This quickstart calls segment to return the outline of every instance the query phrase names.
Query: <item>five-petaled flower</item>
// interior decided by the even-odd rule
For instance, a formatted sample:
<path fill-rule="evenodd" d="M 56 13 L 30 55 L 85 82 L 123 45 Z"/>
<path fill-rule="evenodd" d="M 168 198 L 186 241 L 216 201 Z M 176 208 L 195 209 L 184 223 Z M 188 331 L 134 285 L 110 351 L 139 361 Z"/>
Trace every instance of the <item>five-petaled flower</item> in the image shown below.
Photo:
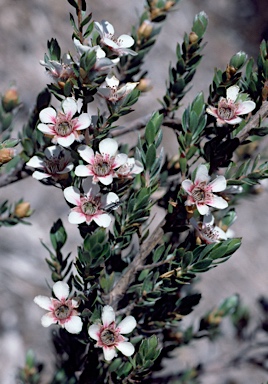
<path fill-rule="evenodd" d="M 79 108 L 78 103 L 75 99 L 68 97 L 62 103 L 62 111 L 55 112 L 57 111 L 54 108 L 50 107 L 44 109 L 40 112 L 39 117 L 41 122 L 37 126 L 38 129 L 48 136 L 52 137 L 52 144 L 59 144 L 64 147 L 68 147 L 75 141 L 81 141 L 82 137 L 80 134 L 80 130 L 83 130 L 90 126 L 91 120 L 90 116 L 86 113 L 83 113 L 77 117 L 73 117 L 77 112 Z"/>
<path fill-rule="evenodd" d="M 110 225 L 111 221 L 111 216 L 107 213 L 108 207 L 112 205 L 117 209 L 117 204 L 113 204 L 119 202 L 119 198 L 115 193 L 111 192 L 107 194 L 100 194 L 100 189 L 98 185 L 92 183 L 92 178 L 88 178 L 83 181 L 83 189 L 86 194 L 82 195 L 81 194 L 78 188 L 70 186 L 64 189 L 64 195 L 66 200 L 70 203 L 76 206 L 71 209 L 68 219 L 71 224 L 80 224 L 84 222 L 89 224 L 93 221 L 99 226 L 106 228 Z"/>
<path fill-rule="evenodd" d="M 132 179 L 133 175 L 136 175 L 141 173 L 144 169 L 142 163 L 134 158 L 128 158 L 127 162 L 121 166 L 117 169 L 116 173 L 119 178 L 123 178 Z"/>
<path fill-rule="evenodd" d="M 102 314 L 102 324 L 94 324 L 90 326 L 88 330 L 89 336 L 93 339 L 97 341 L 95 347 L 102 347 L 104 355 L 105 360 L 109 361 L 117 356 L 116 348 L 120 351 L 126 356 L 131 356 L 135 351 L 134 346 L 130 343 L 126 337 L 122 336 L 122 334 L 127 334 L 133 331 L 136 326 L 136 319 L 132 316 L 128 316 L 123 319 L 117 326 L 115 320 L 115 312 L 111 306 L 106 305 L 103 309 Z"/>
<path fill-rule="evenodd" d="M 34 171 L 32 175 L 35 179 L 40 180 L 51 177 L 57 180 L 61 179 L 66 177 L 67 173 L 73 169 L 73 165 L 71 156 L 70 152 L 59 146 L 50 146 L 45 149 L 44 153 L 45 157 L 34 156 L 25 164 L 34 168 L 40 169 L 42 171 Z"/>
<path fill-rule="evenodd" d="M 68 300 L 69 292 L 69 288 L 68 284 L 62 281 L 59 281 L 54 284 L 52 290 L 57 299 L 39 295 L 34 298 L 34 302 L 42 308 L 50 311 L 41 317 L 41 323 L 44 327 L 48 327 L 52 324 L 58 324 L 64 328 L 70 333 L 76 334 L 81 332 L 83 324 L 78 312 L 76 308 L 79 306 L 79 302 L 73 298 Z"/>
<path fill-rule="evenodd" d="M 246 94 L 239 93 L 239 87 L 235 85 L 230 87 L 226 91 L 226 98 L 220 98 L 217 108 L 210 105 L 206 110 L 206 112 L 213 116 L 217 118 L 217 124 L 221 126 L 225 123 L 233 125 L 238 124 L 242 121 L 241 115 L 245 115 L 249 113 L 255 109 L 256 105 L 254 101 L 248 100 Z"/>
<path fill-rule="evenodd" d="M 100 35 L 101 39 L 101 44 L 108 47 L 111 51 L 119 56 L 127 55 L 128 54 L 133 55 L 137 55 L 137 53 L 129 48 L 133 45 L 135 41 L 134 40 L 131 36 L 125 34 L 121 35 L 117 38 L 114 37 L 114 28 L 108 21 L 102 20 L 101 23 L 95 22 L 95 26 Z"/>
<path fill-rule="evenodd" d="M 215 225 L 214 224 L 214 217 L 210 214 L 203 216 L 203 222 L 197 222 L 193 217 L 189 220 L 192 225 L 196 230 L 199 237 L 204 243 L 208 244 L 217 243 L 221 241 L 219 240 L 227 240 L 227 234 L 219 227 Z"/>
<path fill-rule="evenodd" d="M 78 165 L 75 170 L 75 175 L 82 177 L 93 176 L 93 183 L 99 182 L 105 185 L 108 185 L 112 183 L 114 177 L 116 177 L 116 172 L 115 170 L 123 165 L 127 162 L 128 158 L 126 154 L 116 154 L 118 147 L 116 140 L 110 138 L 106 138 L 99 143 L 99 152 L 101 153 L 96 152 L 95 155 L 92 148 L 86 145 L 82 145 L 78 147 L 78 151 L 80 155 L 89 165 Z"/>
<path fill-rule="evenodd" d="M 182 182 L 182 188 L 188 193 L 188 197 L 184 205 L 193 205 L 195 204 L 198 210 L 201 215 L 206 215 L 209 211 L 209 206 L 220 209 L 225 209 L 228 205 L 227 201 L 221 197 L 214 194 L 213 192 L 218 192 L 222 191 L 226 189 L 226 180 L 224 176 L 220 176 L 216 177 L 213 181 L 209 182 L 210 178 L 207 167 L 203 164 L 198 166 L 194 182 L 188 179 Z"/>
<path fill-rule="evenodd" d="M 106 99 L 112 102 L 113 103 L 115 103 L 119 101 L 130 93 L 138 84 L 138 82 L 132 82 L 134 83 L 129 82 L 124 85 L 120 87 L 119 86 L 119 81 L 114 75 L 110 74 L 106 76 L 105 82 L 106 80 L 106 86 L 100 87 L 98 91 L 99 94 Z"/>

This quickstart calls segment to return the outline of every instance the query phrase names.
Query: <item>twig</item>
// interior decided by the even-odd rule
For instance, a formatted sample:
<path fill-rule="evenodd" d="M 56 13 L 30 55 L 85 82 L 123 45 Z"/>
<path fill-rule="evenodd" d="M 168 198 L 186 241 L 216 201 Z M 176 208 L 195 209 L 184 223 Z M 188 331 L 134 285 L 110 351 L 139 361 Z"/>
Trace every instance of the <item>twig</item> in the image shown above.
<path fill-rule="evenodd" d="M 78 25 L 79 35 L 81 44 L 83 44 L 83 39 L 84 41 L 83 37 L 82 28 L 81 23 L 82 25 L 82 0 L 78 0 L 78 6 L 77 13 Z"/>
<path fill-rule="evenodd" d="M 236 137 L 241 141 L 239 142 L 243 142 L 249 135 L 250 130 L 254 128 L 259 127 L 260 121 L 268 116 L 268 101 L 264 101 L 259 111 L 253 116 L 250 119 L 243 129 L 238 133 Z"/>
<path fill-rule="evenodd" d="M 141 270 L 156 268 L 170 262 L 175 259 L 175 257 L 171 257 L 171 258 L 155 263 L 154 263 L 147 265 L 143 265 L 138 267 L 137 271 L 143 271 Z"/>
<path fill-rule="evenodd" d="M 166 220 L 162 220 L 156 229 L 147 242 L 142 245 L 140 251 L 128 267 L 120 278 L 117 283 L 114 287 L 110 292 L 108 296 L 108 302 L 114 309 L 116 311 L 118 303 L 125 293 L 130 284 L 134 281 L 135 275 L 143 264 L 145 260 L 150 253 L 155 247 L 158 244 L 162 241 L 163 232 L 162 227 Z"/>

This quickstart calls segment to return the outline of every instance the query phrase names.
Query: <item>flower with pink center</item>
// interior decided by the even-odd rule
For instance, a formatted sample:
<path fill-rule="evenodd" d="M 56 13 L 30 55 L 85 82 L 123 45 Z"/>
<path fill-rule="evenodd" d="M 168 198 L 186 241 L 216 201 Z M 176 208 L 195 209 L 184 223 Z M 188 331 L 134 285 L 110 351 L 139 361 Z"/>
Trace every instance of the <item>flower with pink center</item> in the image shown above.
<path fill-rule="evenodd" d="M 59 146 L 50 146 L 45 149 L 44 153 L 45 157 L 33 156 L 26 164 L 27 166 L 39 169 L 42 171 L 34 171 L 32 175 L 35 179 L 40 180 L 51 177 L 56 180 L 58 180 L 66 177 L 67 174 L 73 169 L 73 165 L 71 156 L 70 152 Z"/>
<path fill-rule="evenodd" d="M 100 35 L 101 39 L 101 43 L 103 46 L 107 46 L 111 51 L 119 56 L 127 55 L 128 54 L 133 55 L 137 55 L 137 53 L 129 48 L 135 43 L 134 39 L 130 36 L 125 34 L 122 35 L 117 38 L 115 38 L 114 33 L 114 28 L 108 21 L 102 20 L 101 23 L 95 22 L 95 26 Z"/>
<path fill-rule="evenodd" d="M 46 54 L 45 57 L 44 61 L 40 59 L 40 64 L 44 66 L 46 69 L 48 73 L 52 78 L 54 81 L 61 82 L 65 82 L 69 79 L 74 78 L 76 77 L 73 69 L 73 65 L 74 63 L 71 58 L 69 54 L 64 54 L 62 59 L 60 62 L 55 60 L 50 60 Z"/>
<path fill-rule="evenodd" d="M 59 281 L 54 284 L 52 290 L 57 299 L 39 295 L 34 298 L 34 302 L 42 308 L 50 311 L 41 317 L 41 323 L 44 327 L 48 327 L 52 324 L 58 324 L 65 329 L 70 333 L 76 334 L 81 332 L 83 324 L 78 312 L 76 308 L 79 306 L 79 302 L 73 298 L 68 300 L 69 292 L 69 288 L 68 284 L 62 281 Z"/>
<path fill-rule="evenodd" d="M 115 320 L 115 312 L 111 306 L 106 305 L 103 309 L 102 314 L 102 324 L 94 324 L 90 326 L 88 330 L 89 336 L 93 339 L 97 341 L 95 346 L 103 348 L 103 351 L 105 360 L 109 361 L 118 355 L 117 354 L 116 349 L 123 353 L 126 356 L 131 356 L 135 351 L 134 346 L 130 343 L 126 337 L 122 336 L 123 334 L 127 334 L 133 331 L 136 326 L 136 319 L 132 316 L 128 316 L 123 319 L 117 326 Z"/>
<path fill-rule="evenodd" d="M 65 147 L 69 147 L 75 140 L 80 141 L 84 137 L 80 135 L 80 130 L 83 130 L 89 127 L 91 120 L 90 116 L 86 113 L 82 113 L 77 117 L 73 117 L 79 109 L 78 103 L 75 99 L 68 97 L 63 101 L 61 106 L 63 110 L 56 112 L 55 108 L 49 107 L 44 109 L 40 112 L 39 117 L 41 123 L 37 124 L 37 128 L 46 135 L 52 137 L 52 144 L 59 144 Z"/>
<path fill-rule="evenodd" d="M 78 146 L 78 151 L 83 160 L 85 160 L 89 165 L 78 165 L 75 170 L 75 175 L 82 177 L 93 176 L 93 183 L 99 182 L 105 185 L 108 185 L 112 183 L 114 177 L 116 177 L 116 169 L 123 165 L 127 162 L 128 158 L 126 154 L 116 154 L 118 147 L 116 140 L 110 138 L 106 138 L 99 143 L 99 152 L 94 153 L 93 149 L 91 147 L 84 145 Z"/>
<path fill-rule="evenodd" d="M 128 158 L 127 162 L 118 168 L 116 172 L 118 177 L 121 178 L 126 178 L 131 179 L 133 176 L 134 175 L 140 174 L 144 169 L 143 165 L 139 161 L 134 158 Z"/>
<path fill-rule="evenodd" d="M 63 190 L 64 196 L 67 201 L 75 206 L 71 211 L 68 217 L 69 222 L 72 224 L 80 224 L 84 222 L 89 224 L 93 221 L 99 226 L 106 228 L 110 225 L 111 221 L 111 216 L 107 212 L 106 207 L 113 206 L 117 209 L 117 204 L 119 200 L 118 196 L 114 193 L 110 192 L 104 195 L 100 193 L 100 189 L 98 185 L 92 183 L 92 178 L 86 178 L 83 183 L 83 188 L 84 192 L 87 191 L 84 195 L 81 194 L 78 188 L 70 186 Z"/>
<path fill-rule="evenodd" d="M 138 82 L 132 82 L 134 83 L 129 82 L 124 85 L 120 87 L 119 86 L 119 81 L 116 77 L 111 74 L 110 74 L 106 77 L 105 82 L 106 80 L 106 86 L 102 87 L 99 88 L 98 93 L 103 97 L 109 101 L 113 103 L 115 103 L 119 101 L 129 94 L 138 84 Z"/>
<path fill-rule="evenodd" d="M 193 217 L 189 220 L 192 225 L 196 230 L 199 237 L 204 243 L 208 244 L 217 243 L 221 241 L 219 240 L 227 240 L 227 234 L 219 227 L 214 225 L 214 217 L 210 214 L 209 214 L 205 216 L 204 215 L 203 222 L 197 222 Z"/>
<path fill-rule="evenodd" d="M 241 115 L 245 115 L 249 113 L 255 109 L 256 105 L 254 101 L 247 99 L 247 95 L 239 92 L 239 87 L 235 85 L 230 87 L 226 91 L 226 98 L 220 98 L 219 102 L 218 107 L 209 106 L 206 110 L 206 112 L 213 116 L 217 118 L 217 124 L 221 126 L 226 123 L 233 125 L 238 124 L 242 121 Z"/>
<path fill-rule="evenodd" d="M 201 215 L 206 215 L 209 211 L 209 206 L 219 209 L 225 209 L 228 205 L 227 201 L 221 197 L 214 194 L 213 192 L 218 192 L 222 191 L 226 189 L 226 180 L 224 176 L 217 176 L 214 180 L 210 182 L 210 177 L 208 174 L 208 168 L 203 164 L 198 166 L 194 182 L 188 179 L 182 182 L 182 188 L 188 193 L 188 197 L 184 205 L 196 205 L 198 210 Z"/>

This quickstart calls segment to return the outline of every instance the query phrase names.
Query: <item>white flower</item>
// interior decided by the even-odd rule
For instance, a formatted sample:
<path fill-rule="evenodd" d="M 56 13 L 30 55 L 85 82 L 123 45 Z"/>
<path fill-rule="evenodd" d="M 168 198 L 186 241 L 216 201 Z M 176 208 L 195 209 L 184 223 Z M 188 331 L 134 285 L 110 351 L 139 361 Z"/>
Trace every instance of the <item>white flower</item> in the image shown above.
<path fill-rule="evenodd" d="M 118 147 L 116 140 L 110 138 L 106 138 L 99 143 L 99 152 L 94 153 L 93 149 L 86 145 L 82 145 L 78 147 L 78 151 L 80 155 L 89 165 L 78 165 L 75 170 L 75 174 L 80 177 L 93 176 L 93 183 L 101 182 L 102 184 L 107 185 L 112 183 L 113 179 L 116 175 L 115 169 L 118 168 L 127 162 L 128 158 L 126 154 L 116 154 Z"/>
<path fill-rule="evenodd" d="M 76 100 L 70 97 L 65 99 L 62 103 L 62 111 L 55 112 L 57 111 L 54 108 L 50 107 L 44 109 L 40 112 L 39 116 L 41 123 L 37 124 L 37 128 L 45 134 L 52 137 L 52 144 L 59 144 L 64 147 L 68 147 L 75 141 L 81 141 L 80 130 L 86 129 L 91 124 L 91 119 L 87 113 L 83 113 L 79 116 L 74 118 L 74 116 L 78 110 L 78 105 Z"/>
<path fill-rule="evenodd" d="M 235 85 L 230 87 L 226 91 L 226 98 L 220 98 L 219 102 L 218 107 L 209 106 L 206 110 L 206 112 L 215 117 L 216 117 L 218 125 L 222 125 L 225 123 L 234 125 L 239 123 L 243 120 L 239 115 L 245 115 L 249 113 L 254 110 L 256 106 L 255 102 L 249 100 L 245 100 L 246 95 L 239 92 L 239 87 Z"/>
<path fill-rule="evenodd" d="M 49 60 L 49 59 L 46 54 L 45 56 L 45 60 L 40 60 L 40 64 L 45 67 L 48 72 L 53 79 L 55 81 L 62 82 L 66 82 L 68 79 L 76 77 L 74 72 L 73 67 L 74 62 L 71 59 L 70 55 L 66 54 L 62 58 L 61 62 L 59 62 L 55 60 Z"/>
<path fill-rule="evenodd" d="M 40 169 L 43 171 L 34 171 L 32 175 L 35 179 L 40 180 L 45 178 L 52 177 L 57 180 L 65 177 L 65 175 L 73 169 L 73 163 L 71 163 L 72 158 L 70 153 L 63 148 L 59 146 L 50 146 L 45 149 L 44 153 L 45 157 L 34 156 L 25 164 L 34 168 Z"/>
<path fill-rule="evenodd" d="M 121 166 L 117 169 L 116 173 L 119 178 L 126 178 L 131 179 L 132 177 L 132 175 L 140 174 L 144 169 L 143 165 L 137 160 L 134 158 L 128 158 L 127 162 Z"/>
<path fill-rule="evenodd" d="M 109 361 L 117 356 L 116 348 L 120 351 L 126 356 L 131 356 L 135 351 L 134 346 L 130 343 L 126 337 L 122 336 L 122 334 L 127 334 L 133 331 L 136 326 L 136 319 L 132 316 L 128 316 L 123 319 L 117 326 L 115 320 L 115 314 L 113 308 L 107 305 L 103 307 L 102 316 L 102 324 L 94 324 L 90 326 L 88 330 L 89 336 L 93 339 L 97 341 L 96 346 L 103 348 L 103 351 L 105 360 Z"/>
<path fill-rule="evenodd" d="M 91 178 L 86 178 L 83 183 L 83 189 L 86 194 L 82 195 L 81 194 L 78 188 L 70 186 L 63 190 L 64 196 L 67 201 L 75 206 L 71 211 L 68 217 L 69 222 L 72 224 L 80 224 L 84 222 L 89 224 L 93 221 L 99 226 L 106 228 L 110 225 L 111 221 L 111 217 L 106 211 L 106 207 L 115 203 L 119 202 L 119 198 L 115 193 L 111 192 L 105 195 L 100 195 L 100 189 L 98 185 L 92 183 Z"/>
<path fill-rule="evenodd" d="M 50 311 L 44 315 L 41 319 L 41 324 L 45 327 L 58 323 L 70 333 L 76 334 L 81 332 L 83 324 L 81 318 L 77 315 L 79 314 L 76 309 L 79 305 L 78 301 L 74 299 L 68 299 L 69 293 L 69 287 L 67 283 L 59 281 L 54 284 L 52 289 L 57 299 L 39 295 L 34 298 L 34 302 L 42 308 Z"/>
<path fill-rule="evenodd" d="M 101 44 L 105 46 L 109 47 L 109 49 L 119 56 L 127 55 L 128 54 L 133 55 L 137 55 L 137 53 L 129 48 L 135 43 L 134 39 L 130 36 L 125 34 L 122 35 L 117 38 L 114 37 L 114 28 L 108 21 L 102 20 L 101 23 L 95 22 L 95 26 L 101 37 Z"/>
<path fill-rule="evenodd" d="M 219 227 L 214 225 L 214 217 L 210 214 L 203 216 L 203 222 L 201 223 L 202 222 L 197 223 L 193 216 L 190 220 L 190 222 L 197 231 L 198 235 L 206 244 L 217 243 L 221 240 L 227 240 L 227 234 Z"/>
<path fill-rule="evenodd" d="M 99 88 L 98 92 L 101 96 L 110 101 L 113 103 L 115 103 L 123 98 L 129 94 L 138 84 L 138 82 L 132 82 L 134 83 L 129 82 L 124 85 L 120 87 L 119 86 L 119 81 L 116 77 L 111 74 L 110 74 L 106 77 L 105 82 L 106 80 L 106 86 L 102 87 Z"/>
<path fill-rule="evenodd" d="M 213 181 L 209 182 L 210 178 L 208 174 L 208 170 L 206 166 L 202 164 L 198 166 L 194 182 L 188 179 L 182 182 L 182 187 L 189 195 L 184 205 L 193 205 L 195 204 L 198 210 L 201 215 L 206 215 L 209 211 L 209 206 L 220 209 L 225 209 L 228 205 L 227 201 L 221 197 L 214 194 L 213 192 L 218 192 L 222 191 L 226 189 L 226 180 L 224 176 L 220 176 L 216 177 Z"/>

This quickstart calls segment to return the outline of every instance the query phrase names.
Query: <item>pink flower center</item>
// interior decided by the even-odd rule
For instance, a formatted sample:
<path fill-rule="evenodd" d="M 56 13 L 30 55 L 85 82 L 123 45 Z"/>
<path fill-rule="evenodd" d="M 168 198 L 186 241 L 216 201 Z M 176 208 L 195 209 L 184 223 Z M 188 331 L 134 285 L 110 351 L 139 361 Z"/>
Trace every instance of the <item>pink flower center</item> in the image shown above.
<path fill-rule="evenodd" d="M 108 328 L 105 328 L 100 334 L 100 338 L 102 343 L 107 346 L 112 346 L 116 344 L 117 340 L 117 334 L 116 330 Z"/>
<path fill-rule="evenodd" d="M 94 163 L 93 168 L 93 172 L 98 176 L 105 176 L 110 174 L 112 168 L 113 160 L 114 162 L 114 157 L 112 157 L 106 156 L 106 159 L 103 159 L 103 156 L 98 154 L 96 154 Z"/>
<path fill-rule="evenodd" d="M 68 305 L 63 304 L 55 309 L 54 312 L 55 317 L 59 320 L 63 320 L 68 318 L 71 314 L 72 310 Z"/>
<path fill-rule="evenodd" d="M 84 214 L 91 216 L 93 215 L 99 210 L 100 204 L 99 200 L 95 200 L 91 198 L 87 199 L 84 199 L 86 200 L 82 203 L 81 208 Z"/>
<path fill-rule="evenodd" d="M 207 193 L 206 188 L 206 182 L 202 182 L 193 188 L 193 189 L 191 193 L 195 201 L 199 202 L 203 202 L 206 198 Z"/>
<path fill-rule="evenodd" d="M 219 104 L 218 111 L 218 116 L 224 120 L 229 120 L 233 118 L 235 114 L 236 107 L 235 104 L 231 104 L 229 103 L 225 100 L 221 100 Z"/>
<path fill-rule="evenodd" d="M 61 136 L 67 136 L 73 131 L 73 127 L 71 123 L 70 122 L 66 120 L 56 124 L 55 126 L 55 130 L 58 135 Z"/>

